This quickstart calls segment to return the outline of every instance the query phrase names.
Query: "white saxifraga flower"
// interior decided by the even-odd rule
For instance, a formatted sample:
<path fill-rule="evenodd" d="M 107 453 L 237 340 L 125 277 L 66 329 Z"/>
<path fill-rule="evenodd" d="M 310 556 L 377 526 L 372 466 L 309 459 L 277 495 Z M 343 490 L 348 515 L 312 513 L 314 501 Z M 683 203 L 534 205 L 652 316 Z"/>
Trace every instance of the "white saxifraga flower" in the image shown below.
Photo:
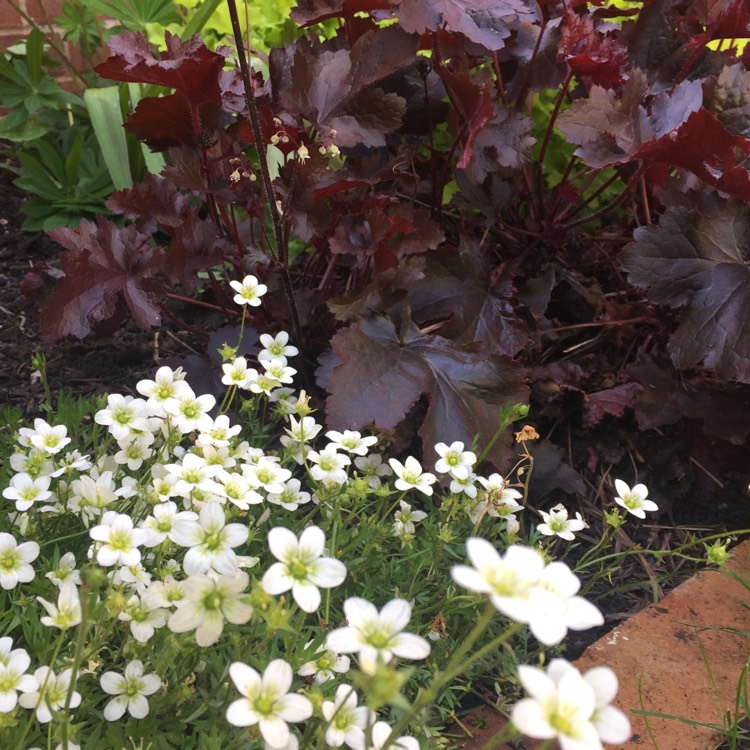
<path fill-rule="evenodd" d="M 323 556 L 325 544 L 324 532 L 318 527 L 312 526 L 305 529 L 298 538 L 291 530 L 281 527 L 272 528 L 268 535 L 269 550 L 279 562 L 274 563 L 266 572 L 262 579 L 262 588 L 269 594 L 278 595 L 291 589 L 293 598 L 303 611 L 309 613 L 314 612 L 319 607 L 321 599 L 319 588 L 330 588 L 340 585 L 346 577 L 346 567 L 341 561 Z"/>
<path fill-rule="evenodd" d="M 423 659 L 430 655 L 431 648 L 427 640 L 415 634 L 401 632 L 411 618 L 411 605 L 406 600 L 394 599 L 387 603 L 380 611 L 370 602 L 361 598 L 348 598 L 343 604 L 348 626 L 336 629 L 329 634 L 326 641 L 326 647 L 337 653 L 358 653 L 361 671 L 373 675 L 377 668 L 378 659 L 387 664 L 394 656 L 410 660 Z"/>
<path fill-rule="evenodd" d="M 298 670 L 298 674 L 303 677 L 314 677 L 314 681 L 320 684 L 328 681 L 334 678 L 334 673 L 342 674 L 349 671 L 351 662 L 347 656 L 334 653 L 323 644 L 317 648 L 313 659 L 303 664 Z M 306 647 L 310 646 L 309 642 Z"/>
<path fill-rule="evenodd" d="M 41 597 L 37 597 L 37 601 L 43 605 L 48 614 L 40 619 L 41 623 L 48 627 L 56 627 L 63 630 L 81 623 L 82 613 L 78 589 L 72 581 L 68 580 L 59 589 L 57 605 L 51 603 Z"/>
<path fill-rule="evenodd" d="M 289 384 L 293 383 L 293 377 L 297 371 L 293 368 L 288 366 L 285 359 L 277 358 L 259 360 L 267 375 L 273 378 L 282 384 Z"/>
<path fill-rule="evenodd" d="M 284 483 L 291 478 L 292 474 L 290 470 L 283 468 L 270 457 L 266 456 L 261 456 L 254 465 L 244 464 L 242 467 L 243 476 L 247 479 L 251 487 L 257 489 L 263 488 L 266 492 L 278 494 L 284 491 Z"/>
<path fill-rule="evenodd" d="M 132 471 L 136 471 L 141 468 L 143 462 L 151 457 L 154 452 L 150 447 L 154 441 L 154 437 L 152 433 L 144 433 L 140 434 L 134 434 L 119 442 L 120 450 L 114 455 L 114 459 L 118 464 L 125 465 Z"/>
<path fill-rule="evenodd" d="M 289 692 L 293 678 L 292 668 L 284 659 L 275 659 L 269 663 L 262 675 L 251 667 L 240 662 L 231 663 L 229 670 L 230 676 L 242 697 L 229 705 L 226 715 L 227 721 L 234 726 L 243 727 L 257 725 L 262 736 L 268 745 L 274 748 L 282 748 L 289 742 L 290 734 L 288 724 L 304 721 L 312 715 L 312 703 L 304 696 Z"/>
<path fill-rule="evenodd" d="M 464 451 L 464 442 L 456 441 L 449 446 L 442 442 L 435 445 L 435 450 L 440 457 L 435 465 L 435 470 L 439 473 L 449 473 L 454 479 L 463 480 L 468 478 L 477 459 L 476 455 L 470 451 Z"/>
<path fill-rule="evenodd" d="M 194 431 L 205 432 L 211 429 L 213 421 L 208 412 L 215 406 L 216 400 L 212 395 L 208 394 L 197 396 L 190 390 L 177 397 L 167 399 L 164 403 L 163 407 L 171 422 L 183 435 Z"/>
<path fill-rule="evenodd" d="M 141 380 L 136 385 L 136 390 L 142 395 L 147 397 L 147 405 L 152 414 L 159 416 L 165 416 L 164 403 L 169 399 L 177 399 L 191 392 L 190 386 L 184 380 L 185 375 L 180 366 L 175 370 L 163 365 L 157 371 L 153 380 Z"/>
<path fill-rule="evenodd" d="M 73 552 L 66 552 L 60 559 L 56 568 L 44 575 L 60 588 L 66 581 L 70 581 L 77 585 L 81 585 L 81 577 L 80 573 L 76 568 L 76 561 Z"/>
<path fill-rule="evenodd" d="M 38 690 L 39 686 L 37 681 L 33 676 L 26 673 L 30 665 L 30 657 L 24 649 L 12 649 L 12 638 L 3 636 L 0 640 L 0 713 L 8 713 L 14 709 L 18 702 L 18 692 L 27 693 Z"/>
<path fill-rule="evenodd" d="M 502 557 L 488 540 L 470 537 L 466 544 L 468 556 L 474 567 L 458 565 L 451 568 L 451 575 L 458 584 L 470 590 L 488 594 L 494 607 L 511 619 L 528 625 L 534 635 L 545 645 L 554 645 L 560 642 L 570 628 L 579 630 L 603 624 L 602 615 L 596 607 L 581 597 L 575 596 L 581 583 L 563 562 L 556 562 L 546 566 L 540 553 L 534 549 L 517 545 L 510 546 Z"/>
<path fill-rule="evenodd" d="M 345 467 L 351 464 L 351 459 L 345 454 L 338 453 L 333 445 L 329 445 L 322 451 L 308 451 L 307 460 L 312 464 L 309 469 L 312 478 L 326 485 L 343 484 L 347 481 L 347 471 Z"/>
<path fill-rule="evenodd" d="M 429 496 L 433 494 L 433 490 L 431 486 L 437 481 L 434 475 L 427 472 L 423 472 L 420 464 L 414 457 L 408 456 L 403 464 L 398 460 L 393 458 L 389 459 L 389 464 L 398 478 L 395 483 L 395 487 L 400 490 L 405 491 L 416 489 Z"/>
<path fill-rule="evenodd" d="M 322 705 L 322 711 L 324 718 L 329 722 L 325 734 L 325 742 L 330 747 L 338 747 L 345 744 L 354 750 L 360 750 L 366 740 L 364 731 L 368 722 L 369 710 L 366 706 L 359 707 L 357 693 L 350 685 L 339 685 L 333 701 L 324 701 Z"/>
<path fill-rule="evenodd" d="M 177 505 L 171 501 L 167 501 L 154 506 L 151 515 L 147 517 L 141 522 L 140 527 L 146 531 L 146 538 L 142 545 L 149 548 L 157 546 L 172 536 L 172 531 L 175 524 L 181 522 L 194 522 L 198 521 L 198 515 L 191 511 L 178 511 Z"/>
<path fill-rule="evenodd" d="M 15 474 L 11 479 L 9 485 L 2 493 L 3 497 L 10 500 L 15 500 L 15 508 L 20 512 L 28 510 L 36 502 L 43 502 L 48 500 L 53 496 L 49 489 L 51 480 L 50 476 L 40 476 L 34 479 L 26 472 Z"/>
<path fill-rule="evenodd" d="M 19 583 L 27 583 L 36 576 L 31 563 L 39 556 L 40 548 L 36 542 L 30 541 L 19 544 L 13 536 L 6 532 L 0 532 L 0 587 L 6 590 L 14 589 Z"/>
<path fill-rule="evenodd" d="M 295 356 L 299 353 L 297 348 L 289 343 L 289 334 L 284 331 L 280 331 L 275 337 L 265 333 L 260 335 L 260 343 L 264 347 L 257 356 L 259 361 L 269 359 L 282 359 L 286 364 L 286 358 Z"/>
<path fill-rule="evenodd" d="M 395 513 L 394 531 L 394 535 L 399 536 L 403 533 L 410 535 L 415 534 L 415 523 L 422 521 L 428 516 L 424 511 L 416 511 L 412 509 L 410 504 L 402 500 L 399 508 Z"/>
<path fill-rule="evenodd" d="M 250 488 L 250 484 L 244 476 L 235 472 L 230 472 L 222 470 L 217 476 L 214 491 L 220 497 L 227 500 L 242 510 L 247 510 L 250 505 L 256 505 L 263 503 L 263 497 L 256 491 Z"/>
<path fill-rule="evenodd" d="M 623 480 L 615 479 L 615 487 L 618 494 L 615 498 L 615 502 L 633 515 L 641 519 L 645 519 L 645 511 L 651 512 L 657 511 L 658 507 L 656 503 L 647 499 L 648 491 L 647 487 L 642 484 L 637 484 L 631 489 Z"/>
<path fill-rule="evenodd" d="M 116 565 L 134 566 L 141 561 L 141 553 L 138 547 L 146 542 L 147 532 L 142 529 L 134 528 L 132 518 L 125 514 L 119 514 L 113 511 L 108 511 L 103 515 L 101 524 L 90 529 L 89 536 L 98 543 L 96 547 L 96 559 L 98 564 L 105 567 Z"/>
<path fill-rule="evenodd" d="M 206 576 L 192 576 L 183 582 L 184 599 L 180 602 L 177 610 L 171 615 L 167 625 L 172 632 L 181 633 L 196 629 L 196 641 L 199 646 L 206 647 L 216 642 L 223 631 L 225 620 L 233 624 L 245 624 L 253 614 L 253 607 L 245 601 L 245 591 L 249 582 L 249 576 L 241 571 L 230 575 L 224 575 L 213 578 Z"/>
<path fill-rule="evenodd" d="M 558 739 L 562 750 L 602 750 L 602 741 L 617 744 L 625 742 L 630 738 L 630 725 L 628 719 L 621 711 L 609 705 L 617 692 L 617 678 L 609 668 L 604 667 L 594 668 L 582 676 L 576 668 L 564 659 L 553 659 L 545 672 L 538 668 L 522 665 L 518 670 L 520 680 L 530 697 L 518 702 L 512 712 L 511 719 L 516 728 L 524 734 L 537 739 Z"/>
<path fill-rule="evenodd" d="M 285 483 L 283 492 L 279 493 L 269 493 L 266 498 L 269 503 L 280 505 L 287 510 L 291 511 L 296 510 L 299 506 L 310 502 L 311 498 L 311 494 L 301 489 L 301 482 L 293 477 Z"/>
<path fill-rule="evenodd" d="M 233 298 L 234 302 L 239 305 L 259 306 L 261 303 L 260 299 L 267 291 L 267 286 L 259 283 L 257 278 L 252 275 L 247 275 L 241 282 L 234 280 L 230 281 L 231 288 L 237 293 Z"/>
<path fill-rule="evenodd" d="M 52 455 L 56 454 L 72 441 L 67 436 L 67 429 L 64 425 L 50 426 L 44 419 L 38 418 L 34 420 L 34 434 L 30 436 L 30 441 L 31 445 L 40 450 Z"/>
<path fill-rule="evenodd" d="M 332 430 L 326 433 L 326 437 L 332 442 L 328 444 L 333 446 L 337 450 L 342 450 L 358 456 L 365 456 L 368 452 L 370 447 L 377 443 L 377 437 L 373 436 L 368 436 L 364 437 L 357 431 L 345 430 L 344 433 Z"/>
<path fill-rule="evenodd" d="M 146 432 L 149 428 L 147 405 L 144 400 L 118 394 L 110 394 L 107 398 L 107 407 L 96 412 L 94 419 L 96 423 L 108 427 L 109 431 L 116 440 L 123 440 L 134 432 Z"/>
<path fill-rule="evenodd" d="M 174 521 L 170 538 L 178 545 L 189 548 L 183 562 L 183 568 L 188 575 L 196 575 L 204 573 L 212 569 L 220 574 L 230 574 L 238 569 L 234 548 L 246 542 L 249 535 L 248 527 L 238 523 L 226 524 L 226 517 L 222 506 L 215 502 L 208 502 L 201 509 L 197 521 L 182 519 Z"/>
<path fill-rule="evenodd" d="M 141 719 L 147 716 L 149 712 L 147 697 L 158 691 L 161 685 L 161 678 L 155 673 L 144 675 L 144 666 L 140 660 L 133 660 L 126 666 L 124 676 L 112 671 L 105 672 L 100 679 L 101 688 L 106 693 L 115 697 L 106 704 L 103 712 L 104 718 L 108 721 L 115 721 L 119 719 L 127 712 L 134 718 Z"/>
<path fill-rule="evenodd" d="M 232 439 L 238 435 L 242 429 L 240 425 L 231 425 L 229 417 L 225 415 L 219 415 L 214 419 L 213 424 L 210 429 L 199 434 L 196 441 L 196 445 L 201 448 L 210 445 L 217 447 L 228 447 Z"/>
<path fill-rule="evenodd" d="M 308 416 L 302 417 L 298 422 L 293 415 L 289 415 L 290 427 L 285 429 L 286 435 L 281 436 L 280 441 L 282 445 L 292 453 L 295 461 L 302 465 L 311 448 L 309 443 L 321 430 L 322 426 L 317 424 L 312 416 Z"/>
<path fill-rule="evenodd" d="M 391 725 L 383 721 L 377 721 L 372 726 L 370 731 L 371 735 L 371 743 L 364 745 L 364 750 L 383 750 L 388 742 L 387 747 L 391 750 L 420 750 L 419 741 L 415 738 L 408 736 L 399 737 L 389 741 L 392 731 Z"/>
<path fill-rule="evenodd" d="M 557 536 L 565 540 L 570 541 L 575 540 L 575 532 L 580 531 L 587 526 L 580 513 L 576 512 L 576 518 L 572 519 L 568 517 L 568 511 L 562 504 L 558 504 L 551 508 L 549 513 L 542 511 L 538 511 L 542 517 L 544 522 L 537 525 L 537 530 L 541 533 L 547 536 Z"/>
<path fill-rule="evenodd" d="M 232 386 L 233 385 L 244 389 L 248 388 L 252 379 L 251 373 L 256 371 L 248 368 L 247 359 L 244 357 L 237 357 L 230 363 L 226 363 L 222 365 L 223 375 L 221 382 L 226 385 Z"/>
<path fill-rule="evenodd" d="M 19 697 L 18 701 L 21 706 L 28 709 L 36 708 L 36 718 L 41 723 L 48 723 L 52 720 L 53 714 L 65 707 L 72 678 L 72 669 L 65 669 L 57 676 L 47 665 L 37 668 L 33 676 L 39 686 L 35 690 L 24 693 Z M 69 709 L 73 709 L 80 705 L 82 698 L 80 692 L 74 690 L 67 704 Z"/>
<path fill-rule="evenodd" d="M 383 462 L 382 456 L 378 454 L 371 454 L 366 456 L 355 458 L 354 463 L 357 468 L 363 477 L 367 479 L 369 487 L 374 490 L 380 489 L 381 484 L 381 477 L 392 476 L 393 472 L 389 465 Z"/>
<path fill-rule="evenodd" d="M 135 640 L 141 643 L 145 643 L 153 637 L 155 629 L 164 627 L 170 614 L 168 610 L 160 607 L 152 607 L 144 592 L 144 596 L 133 595 L 127 602 L 125 609 L 118 614 L 118 619 L 130 623 L 130 630 Z"/>

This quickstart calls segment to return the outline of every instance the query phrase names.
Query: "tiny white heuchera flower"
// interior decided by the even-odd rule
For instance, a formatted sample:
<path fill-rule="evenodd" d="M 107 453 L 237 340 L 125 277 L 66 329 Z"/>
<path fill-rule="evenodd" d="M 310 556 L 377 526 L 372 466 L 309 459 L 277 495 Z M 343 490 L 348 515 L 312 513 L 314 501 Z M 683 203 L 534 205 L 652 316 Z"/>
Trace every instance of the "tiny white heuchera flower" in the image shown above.
<path fill-rule="evenodd" d="M 438 480 L 433 474 L 427 472 L 423 472 L 420 464 L 414 457 L 408 456 L 403 464 L 396 459 L 390 458 L 389 463 L 398 478 L 395 483 L 395 487 L 400 490 L 405 491 L 416 489 L 429 496 L 433 494 L 433 490 L 431 486 Z"/>
<path fill-rule="evenodd" d="M 613 672 L 605 667 L 592 669 L 584 676 L 572 665 L 564 659 L 553 659 L 545 672 L 535 667 L 520 665 L 518 671 L 520 680 L 530 697 L 518 702 L 512 712 L 511 719 L 516 728 L 527 736 L 539 739 L 558 739 L 563 750 L 602 750 L 601 740 L 611 743 L 623 743 L 630 738 L 630 724 L 623 713 L 609 705 L 617 690 L 617 679 Z"/>
<path fill-rule="evenodd" d="M 112 671 L 105 672 L 100 679 L 100 684 L 104 692 L 115 697 L 106 704 L 103 712 L 104 718 L 108 721 L 115 721 L 119 719 L 127 712 L 134 718 L 141 719 L 148 715 L 149 711 L 147 697 L 158 691 L 161 685 L 161 678 L 155 673 L 144 675 L 143 663 L 139 660 L 133 660 L 126 666 L 124 676 Z"/>
<path fill-rule="evenodd" d="M 4 532 L 0 532 L 0 587 L 6 590 L 14 589 L 19 583 L 27 583 L 35 577 L 35 572 L 30 564 L 38 557 L 40 550 L 39 545 L 35 542 L 31 541 L 18 544 L 11 534 Z"/>
<path fill-rule="evenodd" d="M 575 532 L 579 531 L 586 527 L 586 524 L 578 511 L 576 514 L 576 518 L 571 520 L 568 516 L 568 511 L 562 504 L 558 504 L 551 508 L 549 514 L 543 511 L 539 511 L 544 523 L 537 525 L 537 530 L 541 533 L 547 536 L 551 536 L 555 535 L 565 540 L 570 541 L 575 539 Z"/>
<path fill-rule="evenodd" d="M 41 617 L 41 622 L 44 626 L 65 629 L 80 624 L 82 615 L 78 589 L 72 581 L 68 580 L 60 587 L 56 606 L 41 597 L 37 597 L 37 601 L 43 605 L 49 615 Z"/>
<path fill-rule="evenodd" d="M 427 640 L 415 634 L 401 632 L 411 618 L 411 603 L 401 599 L 394 599 L 387 603 L 379 612 L 373 604 L 361 598 L 356 597 L 345 600 L 344 605 L 348 626 L 336 629 L 329 634 L 326 641 L 326 647 L 338 653 L 358 653 L 360 667 L 366 674 L 374 674 L 377 668 L 378 659 L 385 663 L 389 662 L 393 656 L 412 660 L 425 658 L 430 654 L 431 648 Z"/>
<path fill-rule="evenodd" d="M 435 450 L 440 457 L 435 466 L 435 470 L 440 473 L 448 473 L 457 480 L 464 480 L 468 478 L 476 461 L 476 456 L 473 452 L 464 450 L 464 442 L 456 441 L 449 446 L 441 442 L 435 445 Z"/>
<path fill-rule="evenodd" d="M 65 706 L 72 678 L 72 669 L 65 669 L 57 676 L 48 666 L 42 666 L 35 671 L 34 678 L 39 686 L 35 690 L 24 693 L 19 697 L 18 701 L 21 706 L 28 709 L 35 708 L 37 720 L 41 723 L 50 723 L 54 714 Z M 74 690 L 67 705 L 71 709 L 78 707 L 81 703 L 82 695 Z"/>
<path fill-rule="evenodd" d="M 645 512 L 657 511 L 658 507 L 656 503 L 647 499 L 648 491 L 647 487 L 642 484 L 637 484 L 631 489 L 623 480 L 615 479 L 615 487 L 618 494 L 615 498 L 615 502 L 633 515 L 641 519 L 645 519 Z"/>
<path fill-rule="evenodd" d="M 90 529 L 88 534 L 94 541 L 101 543 L 96 546 L 96 559 L 98 564 L 107 567 L 117 564 L 128 566 L 137 565 L 141 559 L 141 553 L 138 547 L 146 542 L 148 535 L 146 530 L 135 528 L 131 517 L 126 514 L 119 514 L 114 511 L 106 511 L 103 516 L 101 524 Z"/>
<path fill-rule="evenodd" d="M 350 685 L 339 685 L 333 701 L 324 701 L 322 705 L 322 712 L 325 719 L 329 722 L 325 734 L 325 742 L 330 747 L 338 747 L 345 744 L 354 750 L 359 750 L 364 745 L 365 739 L 364 731 L 368 722 L 369 711 L 367 707 L 359 707 L 357 693 Z"/>
<path fill-rule="evenodd" d="M 237 292 L 233 299 L 236 304 L 241 305 L 259 306 L 261 304 L 260 299 L 267 291 L 267 286 L 259 283 L 257 278 L 252 275 L 247 275 L 241 282 L 234 280 L 230 281 L 230 285 L 235 292 Z"/>
<path fill-rule="evenodd" d="M 293 678 L 292 668 L 284 659 L 275 659 L 269 663 L 262 675 L 251 667 L 240 662 L 230 664 L 229 673 L 238 691 L 243 697 L 231 703 L 227 709 L 226 718 L 231 725 L 241 727 L 257 725 L 266 743 L 273 748 L 284 748 L 291 738 L 288 723 L 302 722 L 312 715 L 312 703 L 304 696 L 294 693 L 289 693 Z"/>
<path fill-rule="evenodd" d="M 337 654 L 323 644 L 316 650 L 314 659 L 302 665 L 298 670 L 298 674 L 303 677 L 314 677 L 314 681 L 320 684 L 328 681 L 334 678 L 334 672 L 342 674 L 349 671 L 351 662 L 348 656 Z M 309 642 L 306 647 L 310 646 Z"/>
<path fill-rule="evenodd" d="M 321 598 L 319 588 L 330 588 L 340 585 L 346 577 L 346 567 L 341 561 L 323 556 L 325 544 L 324 532 L 318 527 L 312 526 L 305 529 L 298 538 L 291 530 L 281 527 L 272 528 L 268 535 L 269 550 L 279 562 L 273 564 L 266 572 L 262 580 L 262 588 L 271 595 L 277 595 L 292 589 L 292 595 L 300 608 L 307 613 L 314 612 L 319 607 Z"/>

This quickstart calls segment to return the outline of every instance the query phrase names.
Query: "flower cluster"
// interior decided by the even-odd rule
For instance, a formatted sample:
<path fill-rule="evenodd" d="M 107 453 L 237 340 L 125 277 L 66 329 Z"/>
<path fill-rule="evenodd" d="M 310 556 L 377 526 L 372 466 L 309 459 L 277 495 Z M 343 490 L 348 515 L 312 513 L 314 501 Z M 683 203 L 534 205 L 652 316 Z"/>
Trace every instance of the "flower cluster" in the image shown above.
<path fill-rule="evenodd" d="M 1 492 L 9 507 L 0 534 L 0 586 L 8 594 L 5 633 L 27 637 L 26 648 L 14 648 L 11 637 L 0 638 L 0 715 L 0 742 L 13 747 L 27 741 L 73 747 L 90 731 L 124 747 L 131 735 L 118 729 L 153 714 L 179 734 L 184 716 L 196 717 L 195 734 L 210 725 L 225 745 L 240 726 L 271 750 L 300 747 L 299 724 L 311 747 L 419 750 L 419 739 L 395 731 L 377 706 L 402 705 L 417 692 L 409 678 L 442 679 L 444 664 L 476 619 L 478 603 L 456 593 L 449 580 L 488 596 L 500 613 L 529 627 L 544 645 L 559 643 L 568 631 L 602 623 L 599 610 L 577 594 L 581 583 L 563 562 L 546 562 L 538 550 L 512 543 L 521 532 L 522 493 L 500 474 L 478 475 L 476 454 L 457 441 L 434 446 L 438 459 L 431 474 L 415 456 L 386 457 L 377 451 L 379 437 L 352 430 L 327 430 L 314 419 L 307 395 L 290 389 L 296 371 L 288 363 L 299 352 L 283 331 L 261 335 L 253 357 L 225 345 L 221 380 L 228 390 L 224 400 L 193 390 L 182 368 L 159 367 L 153 378 L 137 382 L 134 395 L 110 394 L 99 402 L 90 429 L 38 420 L 18 431 L 18 447 L 8 461 L 12 476 Z M 520 729 L 565 738 L 556 695 L 559 669 L 540 680 L 522 667 L 521 680 L 541 709 L 523 701 L 513 719 Z M 606 707 L 613 694 L 594 674 L 583 681 L 591 687 L 574 717 L 570 736 L 616 736 L 616 715 Z M 505 552 L 475 536 L 466 543 L 472 567 L 440 565 L 443 548 L 455 559 L 457 534 L 491 525 Z M 561 505 L 544 514 L 540 532 L 567 538 L 581 527 Z M 254 276 L 230 284 L 242 309 L 258 306 L 267 290 Z M 632 513 L 653 508 L 640 486 L 618 486 L 618 501 Z M 30 608 L 31 636 L 19 627 L 21 606 Z M 417 710 L 411 727 L 427 737 Z M 33 710 L 33 720 L 18 722 L 15 713 Z"/>

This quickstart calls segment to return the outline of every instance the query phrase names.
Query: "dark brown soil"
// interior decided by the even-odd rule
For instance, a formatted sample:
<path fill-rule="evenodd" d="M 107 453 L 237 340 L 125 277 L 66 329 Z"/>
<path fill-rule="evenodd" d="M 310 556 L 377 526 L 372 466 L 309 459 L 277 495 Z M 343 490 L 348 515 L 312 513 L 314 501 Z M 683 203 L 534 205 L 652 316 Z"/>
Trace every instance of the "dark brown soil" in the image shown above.
<path fill-rule="evenodd" d="M 24 218 L 19 210 L 25 196 L 12 184 L 9 173 L 0 170 L 0 406 L 19 406 L 26 416 L 33 416 L 44 399 L 44 391 L 39 377 L 32 372 L 32 355 L 41 351 L 46 354 L 48 379 L 51 392 L 69 391 L 77 396 L 109 392 L 132 393 L 136 382 L 147 376 L 151 376 L 162 360 L 169 357 L 184 357 L 203 345 L 196 337 L 165 325 L 159 332 L 141 330 L 131 322 L 113 336 L 105 338 L 91 337 L 82 342 L 70 341 L 47 346 L 41 342 L 34 316 L 34 304 L 20 293 L 20 285 L 25 275 L 35 263 L 59 256 L 61 248 L 43 233 L 24 233 L 20 228 Z"/>

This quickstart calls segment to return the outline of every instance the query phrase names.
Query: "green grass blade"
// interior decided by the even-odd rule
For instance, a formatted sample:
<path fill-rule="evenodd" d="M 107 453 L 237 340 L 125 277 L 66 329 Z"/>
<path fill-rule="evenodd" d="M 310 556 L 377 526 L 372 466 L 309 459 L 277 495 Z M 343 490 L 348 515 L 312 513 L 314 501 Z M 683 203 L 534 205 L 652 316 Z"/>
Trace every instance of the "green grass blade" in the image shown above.
<path fill-rule="evenodd" d="M 128 156 L 127 146 L 120 103 L 118 85 L 103 88 L 87 89 L 84 93 L 84 98 L 94 130 L 115 189 L 120 190 L 132 187 L 133 181 Z"/>
<path fill-rule="evenodd" d="M 181 35 L 183 41 L 190 39 L 194 33 L 198 33 L 202 30 L 204 25 L 219 6 L 223 0 L 204 0 L 197 12 L 192 17 L 186 26 Z"/>

